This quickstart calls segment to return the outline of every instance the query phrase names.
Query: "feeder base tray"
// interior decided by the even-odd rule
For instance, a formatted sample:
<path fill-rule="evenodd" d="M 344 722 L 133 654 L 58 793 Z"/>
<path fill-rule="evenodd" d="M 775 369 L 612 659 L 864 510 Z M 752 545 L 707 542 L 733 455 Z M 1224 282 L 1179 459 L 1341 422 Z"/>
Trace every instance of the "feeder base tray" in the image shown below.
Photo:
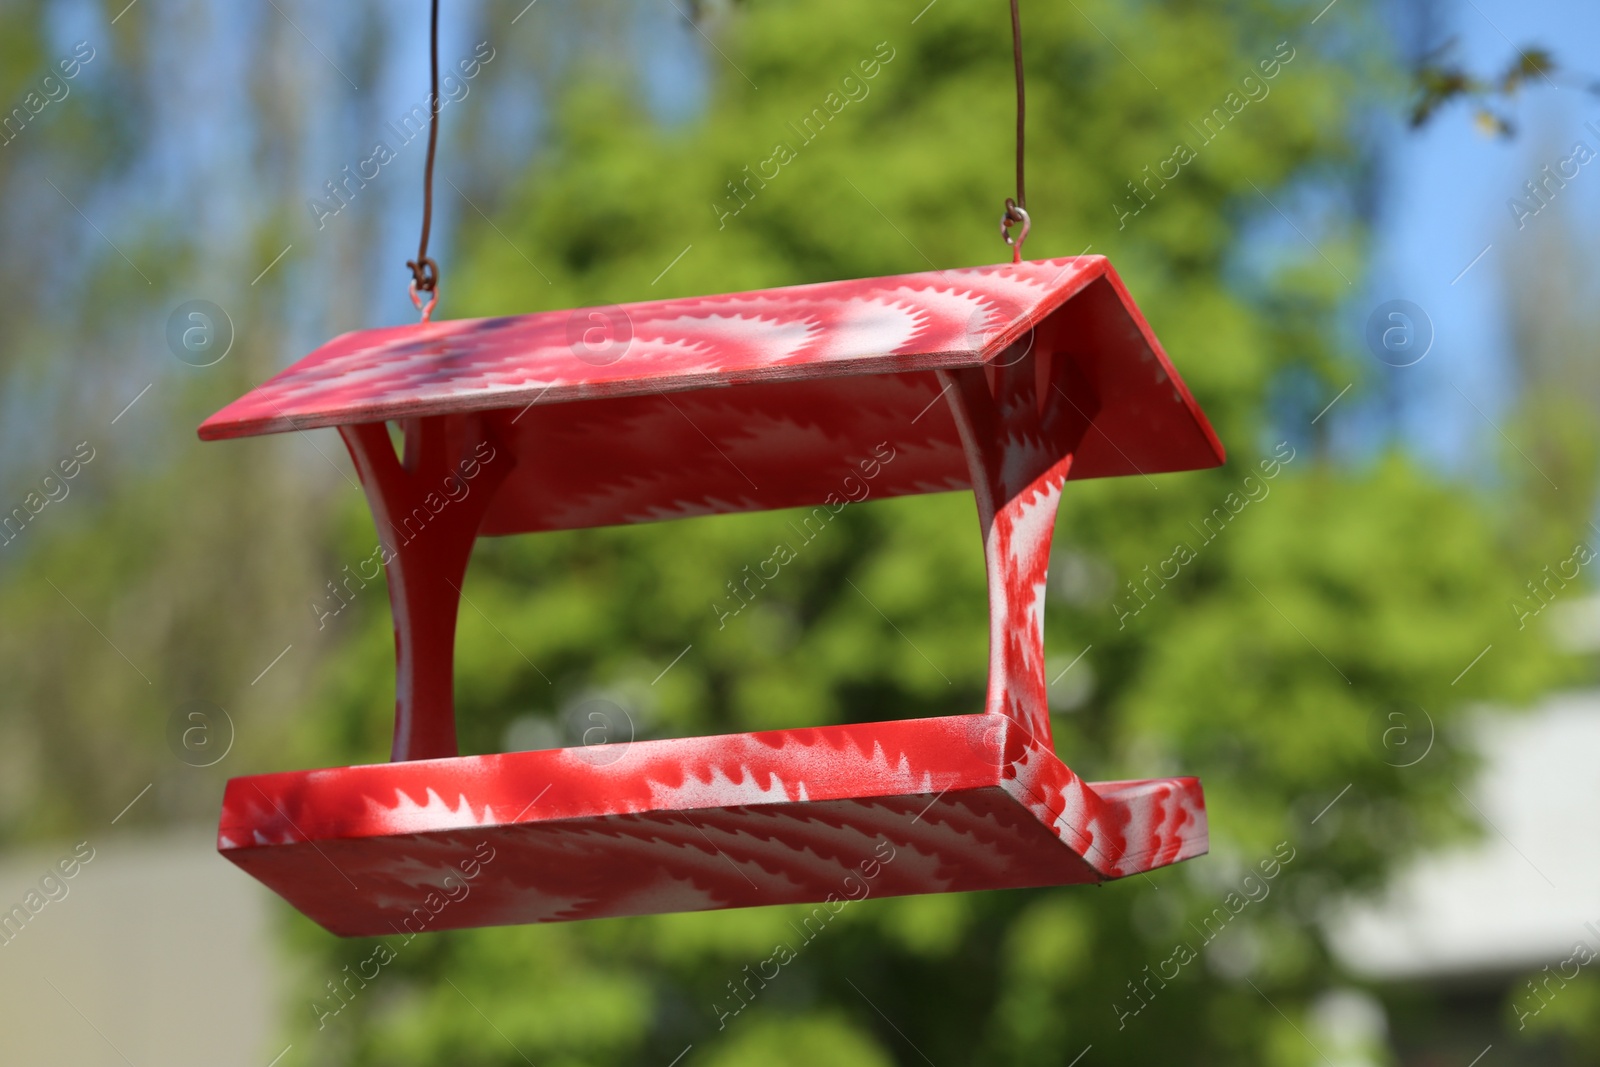
<path fill-rule="evenodd" d="M 1201 785 L 1194 777 L 1084 784 L 1052 752 L 1029 744 L 999 715 L 959 716 L 414 761 L 237 778 L 228 783 L 219 832 L 220 852 L 334 934 L 357 936 L 802 902 L 829 905 L 865 897 L 1100 882 L 1171 864 L 1207 851 L 1207 824 Z"/>

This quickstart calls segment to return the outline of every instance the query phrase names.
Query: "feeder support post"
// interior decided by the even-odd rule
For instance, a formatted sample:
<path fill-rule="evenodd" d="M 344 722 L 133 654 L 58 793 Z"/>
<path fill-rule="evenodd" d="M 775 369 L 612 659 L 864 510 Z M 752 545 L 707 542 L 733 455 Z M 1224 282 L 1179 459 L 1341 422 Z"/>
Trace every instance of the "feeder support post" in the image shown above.
<path fill-rule="evenodd" d="M 1044 660 L 1043 631 L 1049 553 L 1061 488 L 1099 404 L 1068 358 L 1057 358 L 1030 334 L 983 366 L 940 371 L 967 460 L 983 537 L 988 587 L 990 630 L 986 714 L 995 716 L 995 731 L 1004 729 L 1003 760 L 1014 763 L 1028 748 L 1052 749 Z"/>
<path fill-rule="evenodd" d="M 496 445 L 477 415 L 438 415 L 404 422 L 404 459 L 397 456 L 384 422 L 340 426 L 340 431 L 361 478 L 378 533 L 389 591 L 396 646 L 396 713 L 391 760 L 398 761 L 454 757 L 458 752 L 453 703 L 453 653 L 461 585 L 483 515 L 515 461 L 509 450 Z"/>

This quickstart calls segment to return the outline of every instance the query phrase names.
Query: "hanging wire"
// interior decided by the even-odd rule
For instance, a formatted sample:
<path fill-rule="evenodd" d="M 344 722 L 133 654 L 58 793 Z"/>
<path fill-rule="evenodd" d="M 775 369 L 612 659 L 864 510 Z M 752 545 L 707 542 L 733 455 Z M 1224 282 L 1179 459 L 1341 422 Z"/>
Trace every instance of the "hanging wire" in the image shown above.
<path fill-rule="evenodd" d="M 417 258 L 406 262 L 406 266 L 411 270 L 410 297 L 413 303 L 422 313 L 422 322 L 427 323 L 437 302 L 439 270 L 436 262 L 427 255 L 431 224 L 433 197 L 433 176 L 438 130 L 438 115 L 440 110 L 438 52 L 439 0 L 431 0 L 430 42 L 431 90 L 428 146 L 425 165 L 423 209 L 421 233 Z M 430 294 L 425 306 L 420 293 Z"/>
<path fill-rule="evenodd" d="M 1026 209 L 1025 184 L 1025 107 L 1024 74 L 1019 6 L 1019 0 L 1010 0 L 1010 7 L 1017 100 L 1016 139 L 1016 198 L 1007 197 L 1000 223 L 1000 233 L 1006 243 L 1012 247 L 1014 264 L 1021 262 L 1022 247 L 1031 227 L 1031 220 Z M 1020 231 L 1014 238 L 1010 232 L 1013 225 L 1021 225 Z"/>

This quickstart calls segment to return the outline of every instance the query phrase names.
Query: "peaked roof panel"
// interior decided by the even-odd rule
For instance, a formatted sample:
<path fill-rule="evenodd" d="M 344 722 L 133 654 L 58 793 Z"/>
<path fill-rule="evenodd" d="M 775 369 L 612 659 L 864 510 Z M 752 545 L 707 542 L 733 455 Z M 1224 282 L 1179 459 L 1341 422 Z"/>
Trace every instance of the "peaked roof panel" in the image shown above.
<path fill-rule="evenodd" d="M 451 320 L 357 331 L 338 337 L 203 422 L 199 435 L 207 440 L 430 415 L 688 390 L 717 386 L 978 365 L 1004 348 L 1109 268 L 1103 257 L 1091 256 L 812 284 L 749 292 L 480 319 Z"/>

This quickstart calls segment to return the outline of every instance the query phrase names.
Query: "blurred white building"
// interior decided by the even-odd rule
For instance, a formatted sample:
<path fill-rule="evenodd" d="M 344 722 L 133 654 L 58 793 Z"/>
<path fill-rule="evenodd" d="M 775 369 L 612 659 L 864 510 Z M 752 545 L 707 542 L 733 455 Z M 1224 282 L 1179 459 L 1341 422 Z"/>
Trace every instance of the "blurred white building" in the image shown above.
<path fill-rule="evenodd" d="M 1488 825 L 1481 841 L 1419 859 L 1394 882 L 1383 904 L 1353 911 L 1334 927 L 1334 943 L 1343 960 L 1360 975 L 1382 979 L 1434 978 L 1529 971 L 1566 959 L 1582 941 L 1600 955 L 1600 690 L 1557 695 L 1529 712 L 1513 716 L 1486 716 L 1478 728 L 1485 765 L 1477 781 L 1460 785 Z"/>
<path fill-rule="evenodd" d="M 82 850 L 73 841 L 57 847 L 9 853 L 0 865 L 0 909 L 38 907 L 25 922 L 13 916 L 0 935 L 0 1001 L 8 1008 L 0 1032 L 0 1065 L 18 1067 L 69 1064 L 79 1067 L 265 1067 L 282 1052 L 280 1003 L 285 969 L 278 965 L 269 892 L 216 854 L 214 826 L 202 826 L 153 837 L 93 835 Z M 92 854 L 68 879 L 61 876 L 61 862 Z"/>
<path fill-rule="evenodd" d="M 1508 1037 L 1521 1029 L 1517 1012 L 1535 1016 L 1559 994 L 1561 983 L 1549 974 L 1600 971 L 1600 689 L 1556 694 L 1525 713 L 1483 716 L 1475 728 L 1484 765 L 1478 778 L 1457 785 L 1486 826 L 1480 841 L 1420 857 L 1401 871 L 1380 901 L 1338 914 L 1329 929 L 1335 952 L 1352 972 L 1390 991 L 1387 1000 L 1426 1005 L 1412 1043 L 1438 1051 L 1440 1044 L 1452 1044 L 1465 1063 L 1495 1044 L 1495 1065 L 1553 1062 L 1557 1047 Z M 1600 652 L 1600 596 L 1554 605 L 1551 619 L 1556 639 L 1575 652 Z M 1538 973 L 1541 988 L 1529 988 L 1529 977 Z"/>

